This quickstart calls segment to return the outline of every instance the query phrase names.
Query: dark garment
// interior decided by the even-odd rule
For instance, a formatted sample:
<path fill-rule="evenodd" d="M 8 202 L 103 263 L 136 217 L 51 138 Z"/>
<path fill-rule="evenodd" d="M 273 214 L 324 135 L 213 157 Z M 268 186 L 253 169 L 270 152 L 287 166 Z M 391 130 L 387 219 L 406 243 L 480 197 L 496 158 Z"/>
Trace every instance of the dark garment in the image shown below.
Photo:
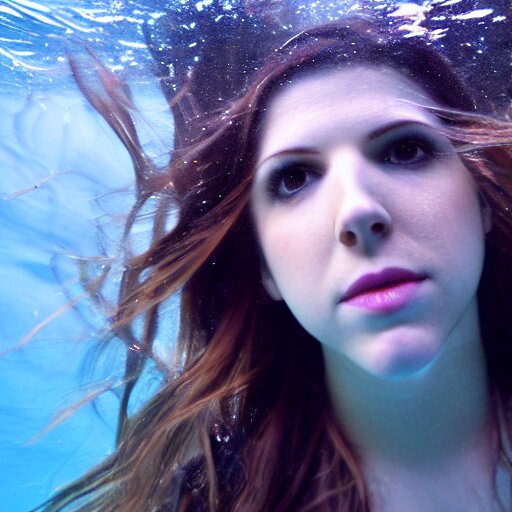
<path fill-rule="evenodd" d="M 209 489 L 205 457 L 197 457 L 188 462 L 186 466 L 176 471 L 172 488 L 166 503 L 158 512 L 213 512 L 209 507 Z M 240 452 L 241 444 L 236 442 L 232 436 L 217 436 L 211 436 L 211 442 L 213 459 L 219 492 L 220 501 L 217 506 L 216 510 L 226 512 L 232 510 L 234 501 L 239 494 L 245 480 L 245 469 Z"/>

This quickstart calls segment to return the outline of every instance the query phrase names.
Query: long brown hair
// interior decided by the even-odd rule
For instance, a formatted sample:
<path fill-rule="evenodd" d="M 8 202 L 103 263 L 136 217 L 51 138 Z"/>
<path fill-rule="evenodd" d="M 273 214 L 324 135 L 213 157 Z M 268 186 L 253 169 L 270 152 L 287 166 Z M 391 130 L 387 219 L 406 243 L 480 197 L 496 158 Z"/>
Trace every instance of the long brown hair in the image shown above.
<path fill-rule="evenodd" d="M 188 117 L 183 145 L 175 150 L 167 173 L 139 178 L 144 187 L 133 215 L 152 193 L 162 196 L 161 214 L 172 204 L 178 208 L 178 220 L 170 233 L 163 229 L 162 215 L 155 217 L 160 223 L 150 249 L 128 260 L 112 330 L 130 344 L 126 388 L 121 412 L 117 449 L 110 458 L 47 503 L 46 510 L 77 509 L 87 511 L 276 511 L 366 511 L 369 505 L 356 454 L 334 416 L 327 393 L 319 344 L 303 330 L 283 303 L 274 302 L 266 295 L 260 280 L 261 259 L 248 208 L 260 123 L 270 96 L 299 75 L 322 69 L 362 64 L 394 68 L 420 84 L 442 107 L 434 110 L 474 178 L 483 200 L 493 211 L 493 229 L 488 236 L 486 262 L 478 296 L 491 388 L 508 402 L 511 386 L 512 349 L 508 321 L 512 307 L 512 297 L 506 292 L 512 288 L 512 223 L 509 210 L 512 205 L 512 128 L 508 120 L 489 117 L 493 106 L 478 103 L 452 70 L 448 62 L 420 40 L 405 40 L 365 19 L 348 19 L 302 32 L 276 51 L 240 94 L 219 111 Z M 180 326 L 173 363 L 159 392 L 133 418 L 126 415 L 127 402 L 145 359 L 151 357 L 161 304 L 173 294 L 180 294 Z M 121 86 L 107 76 L 111 94 L 107 102 L 82 86 L 90 101 L 111 124 L 130 151 L 138 172 L 146 165 L 129 116 Z M 137 337 L 131 324 L 142 317 L 145 323 L 142 335 Z M 188 95 L 185 89 L 173 107 Z"/>

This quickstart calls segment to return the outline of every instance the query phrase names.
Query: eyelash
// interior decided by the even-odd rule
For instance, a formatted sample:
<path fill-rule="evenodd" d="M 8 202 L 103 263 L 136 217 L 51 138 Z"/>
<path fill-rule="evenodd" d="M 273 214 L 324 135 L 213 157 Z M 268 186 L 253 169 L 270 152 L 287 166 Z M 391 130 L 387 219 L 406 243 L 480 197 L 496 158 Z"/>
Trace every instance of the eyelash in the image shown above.
<path fill-rule="evenodd" d="M 433 157 L 441 152 L 441 151 L 436 142 L 422 136 L 409 136 L 407 137 L 399 138 L 387 144 L 383 150 L 378 153 L 377 159 L 382 162 L 392 165 L 404 167 L 411 167 L 418 166 L 428 161 Z M 408 150 L 412 149 L 417 152 L 412 156 L 401 161 L 393 161 L 393 150 L 405 149 Z M 418 151 L 422 153 L 418 156 Z"/>
<path fill-rule="evenodd" d="M 410 168 L 419 167 L 441 153 L 442 149 L 439 144 L 422 134 L 410 134 L 406 136 L 399 137 L 385 145 L 384 149 L 378 151 L 375 156 L 369 156 L 375 160 L 395 167 Z M 321 177 L 322 171 L 310 163 L 299 161 L 285 161 L 270 172 L 267 187 L 270 197 L 278 201 L 285 201 L 290 200 L 299 194 L 316 179 Z M 392 152 L 400 149 L 407 151 L 412 150 L 417 151 L 410 158 L 399 161 L 395 160 L 398 155 Z M 294 188 L 286 185 L 286 178 L 299 179 L 299 183 Z"/>
<path fill-rule="evenodd" d="M 273 170 L 269 177 L 267 187 L 270 197 L 276 200 L 281 201 L 290 200 L 298 194 L 316 178 L 320 176 L 320 171 L 316 169 L 311 165 L 304 162 L 284 162 Z M 296 189 L 292 190 L 286 186 L 286 178 L 303 180 L 303 183 L 298 185 Z"/>

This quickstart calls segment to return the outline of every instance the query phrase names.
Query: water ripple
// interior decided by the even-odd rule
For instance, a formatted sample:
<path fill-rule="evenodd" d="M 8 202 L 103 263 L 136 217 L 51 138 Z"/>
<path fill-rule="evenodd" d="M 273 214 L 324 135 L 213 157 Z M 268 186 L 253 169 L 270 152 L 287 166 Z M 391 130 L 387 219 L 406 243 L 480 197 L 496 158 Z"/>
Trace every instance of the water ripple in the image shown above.
<path fill-rule="evenodd" d="M 488 0 L 484 2 L 453 0 L 431 0 L 413 2 L 374 0 L 336 0 L 328 2 L 291 0 L 279 2 L 275 0 L 155 0 L 151 2 L 140 0 L 77 0 L 72 3 L 62 0 L 49 0 L 43 4 L 32 0 L 0 0 L 0 83 L 3 88 L 25 82 L 55 82 L 67 75 L 66 54 L 76 48 L 86 46 L 103 59 L 111 69 L 144 75 L 153 63 L 148 47 L 147 33 L 158 40 L 163 52 L 177 47 L 177 53 L 191 66 L 198 61 L 202 44 L 207 44 L 215 35 L 215 31 L 236 30 L 243 22 L 257 26 L 261 22 L 278 30 L 290 33 L 311 24 L 333 20 L 346 13 L 375 11 L 399 26 L 406 37 L 425 37 L 433 41 L 445 38 L 450 31 L 463 32 L 467 43 L 484 53 L 486 46 L 479 43 L 480 37 L 492 25 L 510 25 L 510 7 L 500 0 Z"/>

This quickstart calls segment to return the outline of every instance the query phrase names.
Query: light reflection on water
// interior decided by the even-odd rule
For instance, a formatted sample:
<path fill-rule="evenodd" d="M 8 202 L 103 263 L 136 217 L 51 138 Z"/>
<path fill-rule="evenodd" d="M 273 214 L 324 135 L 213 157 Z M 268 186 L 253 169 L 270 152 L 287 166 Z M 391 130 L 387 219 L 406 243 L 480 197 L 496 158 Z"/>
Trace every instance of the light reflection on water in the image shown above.
<path fill-rule="evenodd" d="M 148 45 L 163 56 L 174 51 L 187 66 L 192 66 L 200 57 L 202 47 L 218 39 L 218 30 L 236 32 L 243 26 L 251 26 L 258 31 L 267 30 L 266 35 L 283 33 L 282 38 L 312 24 L 329 21 L 351 12 L 376 12 L 401 28 L 406 36 L 420 36 L 435 40 L 458 34 L 457 43 L 481 52 L 493 41 L 487 41 L 491 31 L 506 34 L 505 26 L 510 27 L 510 6 L 500 0 L 486 0 L 485 4 L 474 0 L 429 0 L 414 2 L 371 0 L 336 0 L 329 2 L 290 0 L 286 2 L 273 0 L 154 0 L 150 2 L 137 0 L 78 0 L 71 2 L 56 0 L 41 3 L 30 0 L 1 0 L 0 5 L 0 82 L 5 88 L 17 83 L 36 81 L 52 83 L 67 75 L 66 53 L 86 45 L 97 53 L 112 70 L 142 79 L 154 68 Z M 471 60 L 479 56 L 466 51 L 465 58 Z"/>
<path fill-rule="evenodd" d="M 172 122 L 158 80 L 173 86 L 199 60 L 205 47 L 218 45 L 222 57 L 223 46 L 244 36 L 247 47 L 253 47 L 270 33 L 278 46 L 300 27 L 333 19 L 346 12 L 374 10 L 401 28 L 405 37 L 424 37 L 449 54 L 468 78 L 486 72 L 488 77 L 486 93 L 504 107 L 510 100 L 510 8 L 503 1 L 432 0 L 419 3 L 378 1 L 284 2 L 272 0 L 194 1 L 78 0 L 71 2 L 54 0 L 41 3 L 30 0 L 0 0 L 0 212 L 0 351 L 17 343 L 38 323 L 83 292 L 77 274 L 81 269 L 94 274 L 115 257 L 125 215 L 135 194 L 130 157 L 101 118 L 87 106 L 71 80 L 67 60 L 68 53 L 80 55 L 84 47 L 90 48 L 109 68 L 131 84 L 140 114 L 137 121 L 146 149 L 160 167 L 166 164 L 173 139 Z M 3 510 L 24 512 L 47 497 L 52 490 L 73 478 L 106 455 L 112 447 L 116 397 L 111 391 L 96 403 L 99 415 L 89 406 L 33 444 L 26 443 L 46 427 L 56 409 L 72 405 L 96 388 L 81 388 L 80 361 L 92 345 L 90 339 L 105 326 L 106 318 L 85 302 L 53 322 L 36 334 L 25 348 L 0 356 L 0 459 L 5 470 L 0 483 L 0 502 Z M 114 351 L 109 365 L 103 360 L 100 376 L 112 375 L 123 363 Z M 150 214 L 143 214 L 135 245 L 145 246 Z M 158 383 L 149 376 L 140 392 L 142 397 Z M 175 315 L 169 314 L 165 332 L 173 332 Z"/>
<path fill-rule="evenodd" d="M 115 1 L 111 2 L 79 0 L 72 2 L 66 2 L 55 0 L 44 4 L 23 0 L 5 0 L 0 5 L 0 60 L 2 67 L 2 82 L 6 85 L 12 82 L 12 72 L 17 80 L 30 80 L 54 82 L 67 74 L 66 53 L 72 49 L 74 45 L 88 45 L 98 52 L 103 53 L 113 69 L 120 70 L 129 67 L 137 68 L 145 72 L 144 65 L 148 61 L 145 42 L 143 40 L 141 26 L 145 23 L 150 24 L 162 14 L 135 1 Z M 4 72 L 9 69 L 10 75 Z"/>

